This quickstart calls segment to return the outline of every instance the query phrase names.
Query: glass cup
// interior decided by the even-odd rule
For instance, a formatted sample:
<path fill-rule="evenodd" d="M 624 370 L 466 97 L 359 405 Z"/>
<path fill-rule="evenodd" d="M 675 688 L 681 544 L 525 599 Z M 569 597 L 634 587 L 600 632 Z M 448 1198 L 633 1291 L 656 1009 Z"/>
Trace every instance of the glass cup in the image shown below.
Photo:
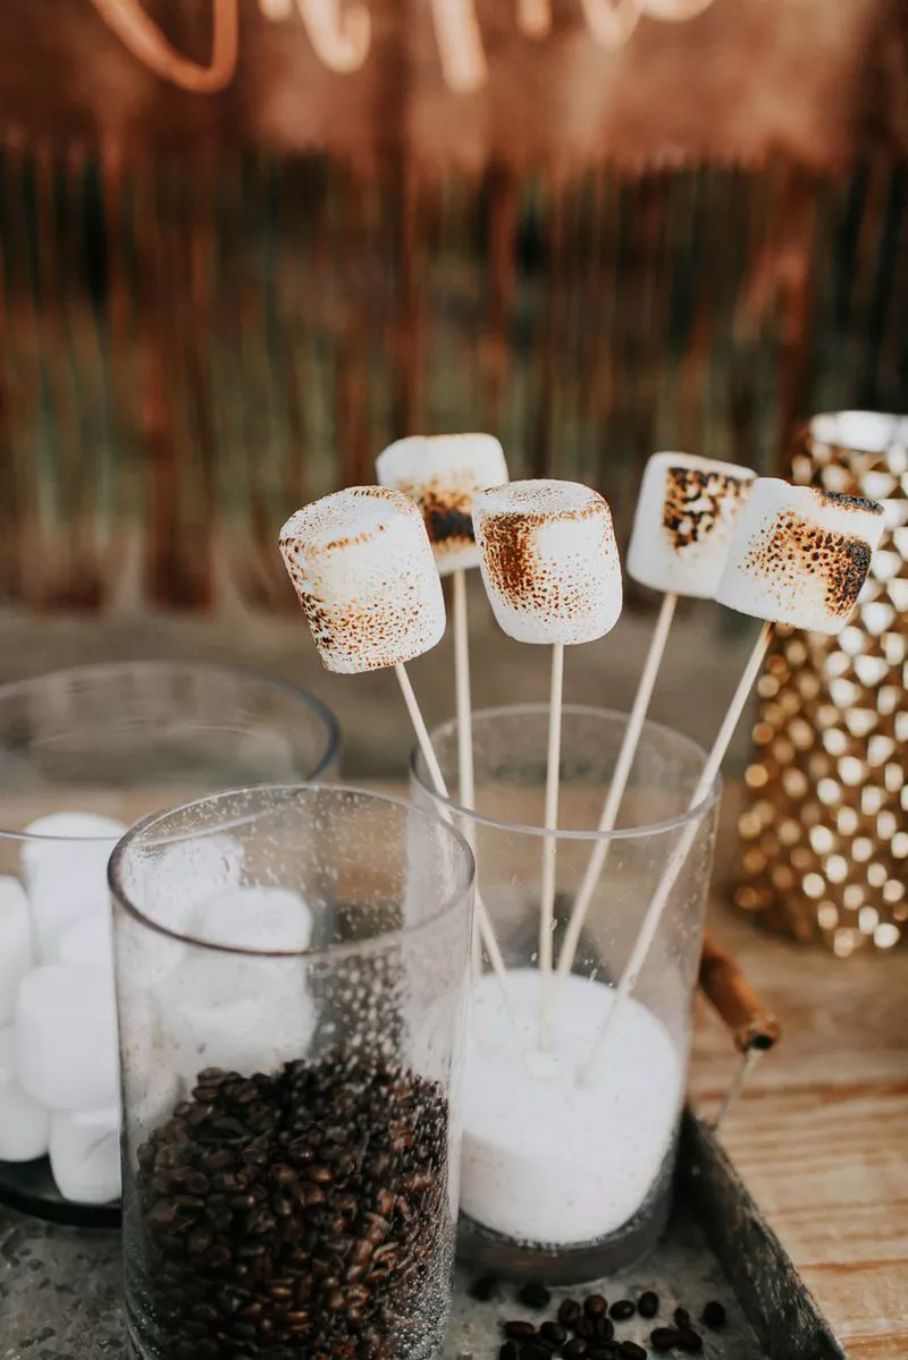
<path fill-rule="evenodd" d="M 150 817 L 126 834 L 111 859 L 123 1110 L 124 1249 L 127 1320 L 133 1351 L 144 1360 L 322 1357 L 421 1359 L 436 1354 L 446 1322 L 457 1212 L 462 1061 L 468 982 L 474 863 L 467 843 L 440 817 L 397 800 L 335 786 L 308 786 L 229 792 Z"/>
<path fill-rule="evenodd" d="M 544 830 L 549 706 L 526 704 L 473 713 L 476 812 L 437 797 L 418 751 L 411 765 L 414 801 L 446 812 L 473 847 L 477 864 L 477 897 L 489 913 L 507 972 L 505 989 L 487 965 L 475 980 L 466 1082 L 461 1207 L 461 1245 L 471 1263 L 501 1273 L 572 1284 L 625 1268 L 651 1248 L 665 1225 L 686 1078 L 692 1011 L 714 841 L 719 785 L 692 812 L 687 809 L 706 757 L 690 740 L 656 723 L 645 723 L 613 832 L 597 830 L 627 724 L 622 714 L 568 704 L 563 711 L 558 832 Z M 555 852 L 553 955 L 557 967 L 546 977 L 539 972 L 541 883 L 544 854 Z M 433 731 L 432 740 L 449 788 L 457 788 L 457 727 L 453 720 Z M 648 916 L 652 939 L 633 986 L 616 1004 L 616 984 L 631 962 L 635 943 Z M 587 904 L 573 955 L 562 955 L 573 911 Z"/>
<path fill-rule="evenodd" d="M 229 786 L 334 778 L 341 748 L 337 721 L 319 701 L 296 688 L 216 665 L 140 661 L 78 668 L 0 686 L 0 1196 L 31 1212 L 85 1219 L 67 1206 L 102 1205 L 119 1197 L 119 1169 L 114 1008 L 106 861 L 127 824 L 157 808 Z"/>

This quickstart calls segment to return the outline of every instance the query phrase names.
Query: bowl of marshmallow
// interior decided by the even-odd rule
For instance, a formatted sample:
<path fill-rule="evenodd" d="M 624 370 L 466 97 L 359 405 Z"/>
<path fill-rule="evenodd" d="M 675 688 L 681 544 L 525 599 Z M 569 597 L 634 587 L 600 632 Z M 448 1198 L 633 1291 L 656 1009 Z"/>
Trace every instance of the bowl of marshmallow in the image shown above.
<path fill-rule="evenodd" d="M 267 783 L 329 780 L 336 776 L 340 749 L 339 727 L 329 709 L 304 691 L 231 668 L 194 663 L 134 662 L 77 668 L 0 686 L 0 1197 L 16 1207 L 64 1222 L 104 1222 L 117 1216 L 120 1191 L 119 1140 L 119 1074 L 107 861 L 130 823 L 158 809 L 208 792 Z"/>

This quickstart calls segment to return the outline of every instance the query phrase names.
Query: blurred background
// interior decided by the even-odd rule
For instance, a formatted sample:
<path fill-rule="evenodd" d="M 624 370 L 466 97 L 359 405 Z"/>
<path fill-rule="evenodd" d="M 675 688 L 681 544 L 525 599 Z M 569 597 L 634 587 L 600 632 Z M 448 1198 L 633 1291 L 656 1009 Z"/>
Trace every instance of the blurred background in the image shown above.
<path fill-rule="evenodd" d="M 908 408 L 908 14 L 900 0 L 171 0 L 3 0 L 0 24 L 0 681 L 80 662 L 152 656 L 227 660 L 302 683 L 329 701 L 344 726 L 347 774 L 400 774 L 411 738 L 389 677 L 332 678 L 322 673 L 276 551 L 277 528 L 298 504 L 339 486 L 372 481 L 375 454 L 402 433 L 485 428 L 501 437 L 513 474 L 576 477 L 606 494 L 625 542 L 643 461 L 656 448 L 676 448 L 783 471 L 798 425 L 816 410 L 857 406 L 896 411 Z M 709 740 L 754 631 L 709 603 L 686 602 L 656 695 L 653 714 Z M 568 657 L 566 697 L 625 706 L 638 676 L 656 602 L 629 583 L 625 615 L 613 635 Z M 474 703 L 545 696 L 546 664 L 494 630 L 473 573 Z M 430 722 L 453 711 L 449 641 L 412 668 Z"/>

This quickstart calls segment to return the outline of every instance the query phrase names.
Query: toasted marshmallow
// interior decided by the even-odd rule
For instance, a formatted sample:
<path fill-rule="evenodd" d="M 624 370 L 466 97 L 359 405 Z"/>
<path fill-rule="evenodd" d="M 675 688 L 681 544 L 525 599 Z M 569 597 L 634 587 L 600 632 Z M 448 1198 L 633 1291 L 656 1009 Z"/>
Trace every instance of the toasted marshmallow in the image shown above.
<path fill-rule="evenodd" d="M 836 635 L 845 625 L 858 599 L 884 527 L 883 507 L 874 501 L 803 486 L 794 486 L 775 478 L 757 478 L 734 531 L 728 559 L 716 597 L 720 602 L 742 613 L 816 632 Z"/>
<path fill-rule="evenodd" d="M 518 641 L 537 644 L 577 644 L 595 640 L 611 630 L 620 616 L 622 601 L 621 570 L 610 510 L 602 495 L 578 483 L 543 479 L 515 482 L 476 494 L 473 514 L 483 578 L 496 619 L 503 630 Z"/>
<path fill-rule="evenodd" d="M 436 436 L 411 436 L 392 443 L 377 457 L 376 468 L 379 482 L 412 497 L 420 505 L 438 569 L 442 575 L 479 566 L 480 554 L 476 545 L 472 517 L 473 498 L 477 491 L 508 482 L 508 471 L 501 444 L 489 434 L 471 433 Z"/>
<path fill-rule="evenodd" d="M 662 592 L 713 599 L 725 566 L 734 525 L 757 474 L 744 467 L 684 453 L 662 452 L 654 454 L 646 464 L 626 564 L 628 574 L 636 581 Z"/>
<path fill-rule="evenodd" d="M 411 660 L 435 646 L 445 631 L 445 611 L 440 581 L 420 511 L 414 500 L 391 488 L 354 487 L 327 496 L 297 511 L 280 530 L 280 550 L 325 667 L 331 671 L 350 674 L 383 668 Z"/>

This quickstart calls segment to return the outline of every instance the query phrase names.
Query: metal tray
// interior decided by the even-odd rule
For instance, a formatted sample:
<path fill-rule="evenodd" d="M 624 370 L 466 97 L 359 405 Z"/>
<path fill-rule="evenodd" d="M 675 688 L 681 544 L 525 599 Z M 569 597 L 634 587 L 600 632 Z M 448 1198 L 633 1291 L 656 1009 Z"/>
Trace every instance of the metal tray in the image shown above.
<path fill-rule="evenodd" d="M 662 1302 L 659 1322 L 669 1321 L 672 1307 L 681 1302 L 696 1316 L 707 1299 L 718 1298 L 728 1306 L 728 1325 L 720 1332 L 704 1332 L 706 1360 L 848 1360 L 784 1250 L 765 1222 L 713 1136 L 696 1116 L 688 1113 L 684 1122 L 676 1203 L 668 1229 L 656 1250 L 635 1268 L 603 1282 L 602 1291 L 612 1299 L 655 1288 Z M 122 1360 L 127 1354 L 119 1308 L 119 1233 L 109 1229 L 81 1229 L 43 1222 L 0 1206 L 0 1355 L 3 1360 L 101 1360 Z M 498 1355 L 501 1319 L 522 1316 L 539 1319 L 514 1302 L 512 1287 L 502 1283 L 495 1300 L 477 1304 L 466 1294 L 471 1276 L 467 1265 L 458 1269 L 457 1289 L 444 1360 L 493 1360 Z M 655 1323 L 635 1319 L 619 1326 L 621 1338 L 644 1342 Z M 556 1299 L 576 1290 L 554 1291 Z"/>

